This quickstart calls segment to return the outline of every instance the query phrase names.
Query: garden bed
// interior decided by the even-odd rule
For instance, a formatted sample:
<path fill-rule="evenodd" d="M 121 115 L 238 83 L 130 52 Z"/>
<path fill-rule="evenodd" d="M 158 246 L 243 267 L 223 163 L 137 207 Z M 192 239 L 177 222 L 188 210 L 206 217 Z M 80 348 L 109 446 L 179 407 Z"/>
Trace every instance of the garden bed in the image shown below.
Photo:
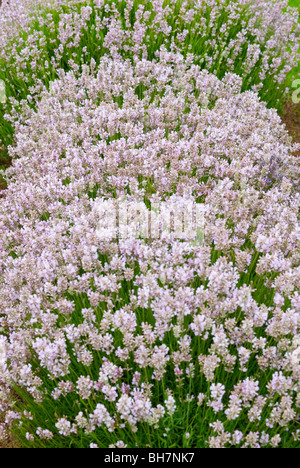
<path fill-rule="evenodd" d="M 290 103 L 290 84 L 297 70 L 300 28 L 298 11 L 285 8 L 287 2 L 252 0 L 117 2 L 105 0 L 40 0 L 36 2 L 17 0 L 3 3 L 0 12 L 0 75 L 6 94 L 0 105 L 1 166 L 6 168 L 7 184 L 0 180 L 0 396 L 0 435 L 6 448 L 14 443 L 24 448 L 234 448 L 298 448 L 300 441 L 300 249 L 300 176 L 299 153 L 300 131 L 298 106 Z"/>

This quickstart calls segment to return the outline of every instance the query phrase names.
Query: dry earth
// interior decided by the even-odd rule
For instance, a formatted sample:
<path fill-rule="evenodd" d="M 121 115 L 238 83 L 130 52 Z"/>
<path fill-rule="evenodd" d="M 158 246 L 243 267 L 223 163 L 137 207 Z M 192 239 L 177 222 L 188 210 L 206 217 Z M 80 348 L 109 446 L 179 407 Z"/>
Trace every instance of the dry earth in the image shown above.
<path fill-rule="evenodd" d="M 285 108 L 284 114 L 282 118 L 284 123 L 285 123 L 287 129 L 296 142 L 300 143 L 300 104 L 298 104 L 288 103 Z M 300 150 L 299 152 L 299 158 L 300 156 Z"/>

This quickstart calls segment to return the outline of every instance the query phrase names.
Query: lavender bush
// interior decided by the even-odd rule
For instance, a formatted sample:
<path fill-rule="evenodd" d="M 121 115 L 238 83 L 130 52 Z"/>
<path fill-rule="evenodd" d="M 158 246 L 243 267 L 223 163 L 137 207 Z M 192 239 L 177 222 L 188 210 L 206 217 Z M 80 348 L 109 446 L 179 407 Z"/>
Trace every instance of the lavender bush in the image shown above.
<path fill-rule="evenodd" d="M 23 446 L 144 446 L 160 447 L 287 446 L 298 440 L 299 374 L 299 257 L 299 193 L 294 182 L 299 179 L 299 171 L 289 138 L 274 110 L 268 110 L 251 91 L 240 93 L 242 79 L 230 73 L 221 81 L 182 56 L 162 48 L 156 60 L 136 60 L 134 67 L 128 60 L 103 58 L 99 66 L 83 67 L 82 75 L 76 78 L 73 72 L 64 73 L 42 93 L 36 111 L 24 104 L 15 116 L 16 144 L 11 153 L 18 156 L 8 174 L 9 184 L 6 197 L 1 203 L 0 288 L 2 311 L 2 410 L 7 405 L 5 426 L 12 425 Z M 180 195 L 205 206 L 204 242 L 179 241 L 170 236 L 156 240 L 135 238 L 106 241 L 97 238 L 97 202 L 125 196 L 132 200 L 170 200 Z M 282 179 L 266 185 L 261 163 L 264 158 L 268 172 L 270 158 L 281 160 Z M 21 397 L 11 409 L 11 385 Z M 135 93 L 136 88 L 143 89 L 143 98 Z"/>
<path fill-rule="evenodd" d="M 55 14 L 47 1 L 42 5 L 54 15 L 53 26 L 43 10 L 27 1 L 13 32 L 34 45 L 28 56 L 23 52 L 14 66 L 7 64 L 8 89 L 20 89 L 6 109 L 6 132 L 14 132 L 14 143 L 8 150 L 14 164 L 6 172 L 8 188 L 0 204 L 0 408 L 4 422 L 0 426 L 1 438 L 11 431 L 22 447 L 160 447 L 209 448 L 238 447 L 298 447 L 300 442 L 299 412 L 300 402 L 300 272 L 299 165 L 293 144 L 276 111 L 263 102 L 248 78 L 262 71 L 255 61 L 250 74 L 232 73 L 229 61 L 218 78 L 188 45 L 196 42 L 173 34 L 178 25 L 169 30 L 160 1 L 151 3 L 158 16 L 144 34 L 137 4 L 129 15 L 120 2 L 122 28 L 108 21 L 105 38 L 96 28 L 87 33 L 79 20 L 100 24 L 84 2 L 60 2 Z M 193 239 L 177 238 L 172 230 L 155 238 L 134 235 L 123 238 L 99 237 L 99 226 L 103 221 L 99 207 L 103 201 L 119 202 L 144 203 L 149 209 L 161 203 L 178 205 L 184 200 L 200 207 L 204 217 L 203 231 Z M 240 8 L 262 37 L 270 39 L 270 28 L 259 18 L 262 2 L 230 2 Z M 37 59 L 35 72 L 28 58 L 33 50 L 48 54 L 53 44 L 54 57 L 49 73 L 40 68 L 44 55 Z M 270 2 L 268 9 L 285 28 L 295 26 L 293 13 L 282 18 L 281 7 L 285 2 Z M 222 26 L 214 13 L 225 8 L 229 2 L 205 2 L 218 31 Z M 8 25 L 14 8 L 6 4 L 1 22 Z M 110 17 L 112 5 L 104 7 L 101 2 L 93 2 Z M 94 57 L 95 43 L 109 41 Z M 190 14 L 180 12 L 180 24 L 188 23 Z M 39 31 L 52 37 L 45 46 Z M 226 18 L 236 25 L 238 35 L 240 24 L 237 18 Z M 274 81 L 285 75 L 274 69 Z M 274 28 L 275 37 L 281 41 L 280 28 Z M 54 52 L 57 43 L 62 43 L 62 51 Z M 71 7 L 82 15 L 69 14 Z M 44 17 L 44 29 L 38 29 Z M 24 73 L 28 65 L 33 73 Z"/>

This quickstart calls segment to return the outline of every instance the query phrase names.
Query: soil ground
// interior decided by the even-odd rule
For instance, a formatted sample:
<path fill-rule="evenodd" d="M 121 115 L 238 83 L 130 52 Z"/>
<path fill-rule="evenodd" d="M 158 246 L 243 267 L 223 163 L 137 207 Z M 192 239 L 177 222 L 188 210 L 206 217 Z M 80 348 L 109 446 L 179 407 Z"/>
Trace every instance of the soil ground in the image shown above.
<path fill-rule="evenodd" d="M 293 137 L 294 141 L 300 143 L 300 104 L 298 104 L 288 103 L 285 108 L 284 113 L 282 119 L 285 124 L 287 129 L 292 137 Z M 299 152 L 299 158 L 300 156 L 300 150 Z"/>

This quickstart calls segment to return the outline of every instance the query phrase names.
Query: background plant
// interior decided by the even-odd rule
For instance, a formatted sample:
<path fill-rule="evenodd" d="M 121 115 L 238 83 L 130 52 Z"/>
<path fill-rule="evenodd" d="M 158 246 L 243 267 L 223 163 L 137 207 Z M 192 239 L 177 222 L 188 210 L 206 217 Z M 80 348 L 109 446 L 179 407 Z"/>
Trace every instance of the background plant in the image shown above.
<path fill-rule="evenodd" d="M 195 63 L 222 78 L 229 70 L 243 77 L 242 89 L 256 89 L 267 104 L 280 110 L 286 98 L 288 73 L 298 64 L 298 11 L 287 7 L 287 1 L 272 0 L 267 2 L 258 0 L 222 0 L 199 2 L 178 0 L 174 1 L 120 1 L 114 2 L 103 0 L 73 0 L 51 1 L 38 1 L 3 1 L 0 20 L 2 28 L 0 36 L 1 59 L 0 66 L 0 78 L 6 82 L 8 96 L 18 100 L 27 99 L 33 104 L 34 98 L 44 86 L 48 87 L 50 82 L 58 76 L 58 69 L 80 71 L 82 64 L 95 60 L 97 65 L 104 55 L 134 59 L 144 57 L 151 60 L 163 44 L 169 50 L 177 50 L 185 56 L 190 53 L 194 54 Z M 3 117 L 5 110 L 0 108 L 0 137 L 6 146 L 13 142 L 13 130 Z M 7 110 L 11 110 L 12 101 Z"/>

